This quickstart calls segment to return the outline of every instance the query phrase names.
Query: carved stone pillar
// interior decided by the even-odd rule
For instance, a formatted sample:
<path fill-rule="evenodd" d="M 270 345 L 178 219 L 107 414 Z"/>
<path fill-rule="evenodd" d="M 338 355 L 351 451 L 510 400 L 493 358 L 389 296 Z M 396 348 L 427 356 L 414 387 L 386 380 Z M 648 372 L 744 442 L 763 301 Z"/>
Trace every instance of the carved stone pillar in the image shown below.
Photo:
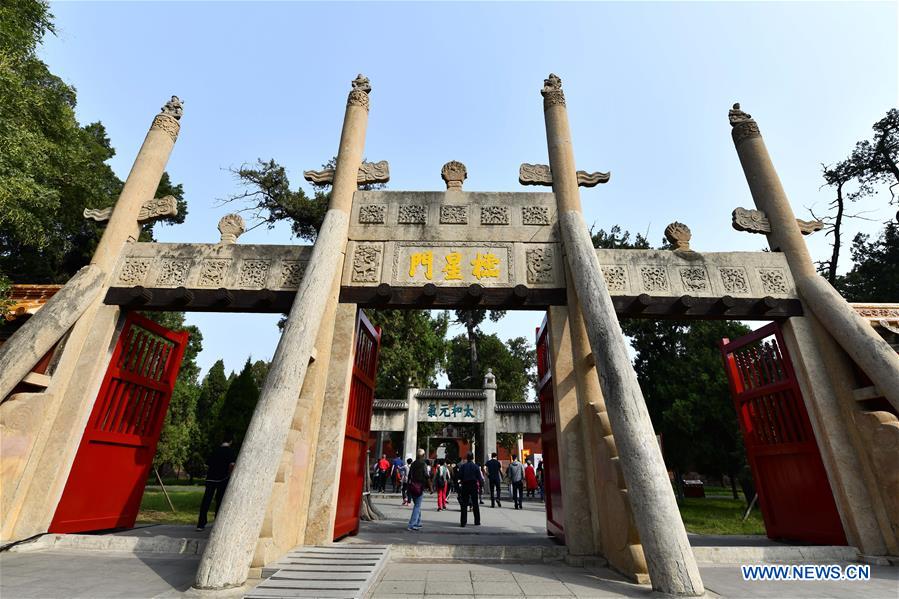
<path fill-rule="evenodd" d="M 415 460 L 417 456 L 418 400 L 416 396 L 419 390 L 410 384 L 406 392 L 407 400 L 407 410 L 404 431 L 404 437 L 403 452 L 406 459 L 411 458 Z"/>
<path fill-rule="evenodd" d="M 550 74 L 542 91 L 553 190 L 558 204 L 560 227 L 569 269 L 575 275 L 573 283 L 581 308 L 592 352 L 596 359 L 597 368 L 619 454 L 619 458 L 642 542 L 651 582 L 654 590 L 675 595 L 702 595 L 704 590 L 643 397 L 630 361 L 622 332 L 581 211 L 578 184 L 564 95 L 559 77 Z"/>
<path fill-rule="evenodd" d="M 338 154 L 330 205 L 315 243 L 310 262 L 299 288 L 275 353 L 224 500 L 208 543 L 200 562 L 195 583 L 196 588 L 213 589 L 239 586 L 246 580 L 254 549 L 271 495 L 281 453 L 284 447 L 291 420 L 329 297 L 331 285 L 343 265 L 353 195 L 357 187 L 357 175 L 362 159 L 368 115 L 370 86 L 368 80 L 360 75 L 353 82 L 348 98 Z"/>
<path fill-rule="evenodd" d="M 899 412 L 899 356 L 816 271 L 792 209 L 762 138 L 757 123 L 736 104 L 729 112 L 733 140 L 755 204 L 766 215 L 770 225 L 769 244 L 772 249 L 784 253 L 802 299 L 824 327 L 867 375 L 895 409 Z"/>
<path fill-rule="evenodd" d="M 483 388 L 485 396 L 483 435 L 484 439 L 482 454 L 481 464 L 485 463 L 489 460 L 492 453 L 497 451 L 497 437 L 496 414 L 495 410 L 496 404 L 496 378 L 490 368 L 484 378 Z"/>
<path fill-rule="evenodd" d="M 47 530 L 61 496 L 112 350 L 111 343 L 120 314 L 119 307 L 103 305 L 102 300 L 124 245 L 137 237 L 139 216 L 145 202 L 152 200 L 180 129 L 181 102 L 174 96 L 154 119 L 133 165 L 91 262 L 90 271 L 101 271 L 100 283 L 93 290 L 94 298 L 86 305 L 73 302 L 68 309 L 80 311 L 46 392 L 45 410 L 37 421 L 40 428 L 33 433 L 28 464 L 17 481 L 1 481 L 0 487 L 11 494 L 2 503 L 10 509 L 3 515 L 3 539 L 21 539 Z M 41 355 L 56 343 L 66 330 L 56 330 L 55 339 L 43 334 L 41 343 L 50 343 Z M 7 343 L 19 343 L 14 334 Z"/>

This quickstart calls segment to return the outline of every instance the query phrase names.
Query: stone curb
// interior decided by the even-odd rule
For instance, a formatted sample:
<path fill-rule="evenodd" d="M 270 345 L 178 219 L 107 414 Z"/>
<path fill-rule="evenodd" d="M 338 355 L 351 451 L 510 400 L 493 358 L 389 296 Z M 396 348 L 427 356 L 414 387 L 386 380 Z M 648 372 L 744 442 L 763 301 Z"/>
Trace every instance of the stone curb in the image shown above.
<path fill-rule="evenodd" d="M 24 552 L 58 550 L 86 550 L 140 553 L 168 553 L 190 555 L 198 555 L 202 553 L 207 541 L 203 539 L 176 538 L 163 536 L 143 537 L 107 535 L 47 534 L 31 542 L 20 544 L 10 548 L 9 552 Z"/>
<path fill-rule="evenodd" d="M 799 562 L 806 563 L 822 561 L 850 562 L 859 560 L 859 553 L 855 547 L 847 546 L 784 546 L 764 547 L 718 546 L 693 547 L 694 554 L 698 563 L 705 565 L 714 564 L 738 564 L 784 562 Z"/>
<path fill-rule="evenodd" d="M 565 559 L 568 554 L 567 548 L 560 546 L 499 546 L 477 545 L 428 545 L 392 544 L 390 553 L 393 560 L 409 561 L 424 560 L 482 560 L 528 562 L 557 562 Z"/>

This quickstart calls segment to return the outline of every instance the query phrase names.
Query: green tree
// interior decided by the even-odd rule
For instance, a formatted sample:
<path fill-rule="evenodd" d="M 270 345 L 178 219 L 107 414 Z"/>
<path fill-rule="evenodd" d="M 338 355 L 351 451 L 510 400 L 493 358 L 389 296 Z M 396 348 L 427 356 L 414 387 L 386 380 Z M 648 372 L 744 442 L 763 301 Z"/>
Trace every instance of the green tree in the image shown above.
<path fill-rule="evenodd" d="M 847 214 L 847 202 L 856 202 L 875 193 L 879 185 L 888 184 L 891 191 L 895 190 L 899 183 L 899 110 L 893 108 L 881 119 L 872 126 L 874 133 L 872 139 L 858 142 L 847 158 L 830 165 L 822 165 L 822 174 L 826 185 L 834 188 L 835 196 L 829 205 L 834 214 L 818 216 L 812 211 L 813 216 L 825 222 L 825 233 L 833 237 L 830 259 L 818 262 L 819 269 L 833 286 L 837 283 L 839 261 L 842 243 L 844 220 L 852 218 L 863 218 L 861 213 Z M 896 202 L 896 194 L 892 192 L 890 203 Z"/>
<path fill-rule="evenodd" d="M 404 398 L 409 380 L 418 387 L 428 387 L 436 385 L 436 377 L 444 363 L 446 347 L 445 337 L 449 322 L 448 313 L 442 312 L 433 317 L 428 311 L 398 310 L 365 310 L 366 315 L 374 326 L 381 326 L 381 345 L 376 383 L 376 398 Z"/>
<path fill-rule="evenodd" d="M 506 344 L 495 334 L 480 334 L 478 339 L 481 355 L 477 377 L 473 382 L 470 372 L 469 347 L 467 336 L 460 334 L 449 341 L 447 356 L 446 370 L 450 383 L 450 388 L 480 388 L 488 368 L 492 370 L 496 377 L 497 391 L 497 401 L 510 402 L 526 402 L 529 387 L 533 384 L 535 373 L 535 352 L 524 337 L 512 339 Z"/>
<path fill-rule="evenodd" d="M 85 220 L 82 213 L 85 208 L 104 208 L 112 205 L 123 185 L 107 163 L 115 154 L 101 122 L 80 126 L 75 117 L 76 90 L 50 72 L 46 64 L 37 57 L 37 49 L 44 35 L 55 32 L 47 2 L 39 0 L 11 0 L 0 5 L 0 270 L 14 282 L 33 283 L 61 283 L 88 262 L 102 232 L 101 224 Z M 181 214 L 175 220 L 183 220 L 186 209 L 180 186 L 173 186 L 166 175 L 159 190 L 180 197 Z"/>
<path fill-rule="evenodd" d="M 225 394 L 221 409 L 218 416 L 216 430 L 219 438 L 227 434 L 233 434 L 235 446 L 241 446 L 260 395 L 260 388 L 257 383 L 252 361 L 248 358 L 241 372 L 231 381 Z"/>
<path fill-rule="evenodd" d="M 469 349 L 469 373 L 471 378 L 469 384 L 473 385 L 477 385 L 478 381 L 482 380 L 478 347 L 478 340 L 481 335 L 481 331 L 480 326 L 488 315 L 488 310 L 482 309 L 465 309 L 463 310 L 455 310 L 455 323 L 464 326 L 466 330 Z M 498 310 L 489 310 L 489 317 L 492 322 L 497 322 L 505 315 L 506 311 Z"/>
<path fill-rule="evenodd" d="M 225 374 L 224 362 L 218 359 L 211 367 L 202 381 L 196 404 L 195 415 L 195 421 L 197 425 L 196 433 L 191 443 L 191 453 L 187 467 L 188 472 L 192 477 L 202 475 L 205 465 L 205 461 L 214 447 L 222 441 L 215 436 L 221 433 L 218 429 L 218 420 L 229 385 L 229 381 Z"/>
<path fill-rule="evenodd" d="M 848 301 L 861 302 L 895 302 L 899 297 L 899 226 L 895 223 L 888 223 L 877 238 L 871 241 L 869 235 L 858 233 L 854 239 L 851 249 L 853 265 L 849 272 L 836 278 L 835 287 Z"/>

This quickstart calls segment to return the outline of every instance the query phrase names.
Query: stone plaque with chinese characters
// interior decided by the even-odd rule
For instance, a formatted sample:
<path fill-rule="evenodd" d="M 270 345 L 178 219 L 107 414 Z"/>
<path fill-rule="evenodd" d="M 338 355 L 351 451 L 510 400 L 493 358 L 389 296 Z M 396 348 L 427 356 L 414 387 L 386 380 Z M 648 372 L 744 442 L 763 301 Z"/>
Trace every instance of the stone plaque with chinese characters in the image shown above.
<path fill-rule="evenodd" d="M 445 422 L 476 423 L 484 421 L 484 408 L 485 402 L 481 400 L 465 399 L 419 399 L 418 422 Z"/>
<path fill-rule="evenodd" d="M 512 283 L 514 261 L 511 244 L 480 244 L 474 243 L 440 244 L 408 244 L 400 241 L 395 248 L 393 265 L 392 280 L 401 285 L 422 285 L 430 282 L 443 285 L 466 285 L 478 283 L 484 286 L 502 285 L 507 286 Z"/>
<path fill-rule="evenodd" d="M 420 287 L 429 283 L 442 287 L 466 287 L 475 283 L 486 288 L 510 288 L 519 285 L 548 289 L 564 289 L 564 268 L 558 230 L 556 202 L 552 193 L 359 191 L 355 195 L 350 220 L 349 242 L 342 283 L 346 286 L 376 286 L 384 283 L 396 287 Z"/>

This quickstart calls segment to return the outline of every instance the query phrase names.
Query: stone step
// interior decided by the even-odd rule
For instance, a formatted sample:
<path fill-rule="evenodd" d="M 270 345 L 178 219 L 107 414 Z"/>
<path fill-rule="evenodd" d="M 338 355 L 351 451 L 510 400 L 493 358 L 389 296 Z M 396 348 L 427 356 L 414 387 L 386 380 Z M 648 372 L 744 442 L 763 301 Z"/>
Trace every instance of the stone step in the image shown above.
<path fill-rule="evenodd" d="M 867 387 L 860 388 L 853 390 L 853 396 L 856 401 L 864 401 L 884 396 L 879 392 L 875 386 L 869 386 Z"/>
<path fill-rule="evenodd" d="M 387 560 L 389 548 L 383 545 L 334 545 L 307 547 L 302 546 L 295 548 L 279 561 L 263 568 L 262 573 L 264 580 L 246 595 L 247 599 L 259 599 L 273 597 L 319 597 L 325 599 L 342 597 L 360 599 L 377 577 Z"/>

